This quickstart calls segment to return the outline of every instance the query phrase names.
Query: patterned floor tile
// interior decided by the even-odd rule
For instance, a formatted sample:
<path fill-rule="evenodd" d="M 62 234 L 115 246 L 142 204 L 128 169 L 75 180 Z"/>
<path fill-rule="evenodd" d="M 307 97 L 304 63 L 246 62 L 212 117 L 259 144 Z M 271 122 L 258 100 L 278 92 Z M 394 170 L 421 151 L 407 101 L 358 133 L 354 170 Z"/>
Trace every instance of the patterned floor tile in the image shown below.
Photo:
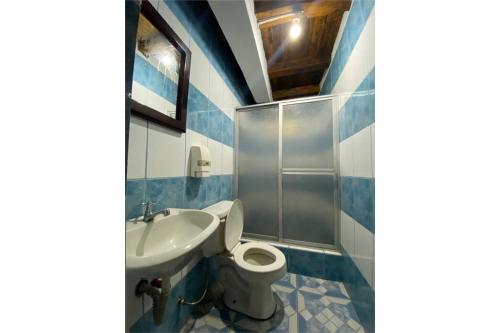
<path fill-rule="evenodd" d="M 297 275 L 292 273 L 286 273 L 284 277 L 274 283 L 273 282 L 273 286 L 278 285 L 287 287 L 292 288 L 297 288 Z"/>
<path fill-rule="evenodd" d="M 224 332 L 224 333 L 229 331 L 229 326 L 221 318 L 220 312 L 214 307 L 208 314 L 200 318 L 195 319 L 194 326 L 191 322 L 192 328 L 188 331 L 193 333 L 212 332 Z M 189 324 L 188 322 L 186 326 Z"/>
<path fill-rule="evenodd" d="M 298 326 L 300 332 L 323 332 L 327 333 L 356 332 L 362 328 L 353 306 L 349 299 L 337 297 L 325 296 L 316 293 L 304 292 L 299 289 L 297 294 L 298 302 Z"/>
<path fill-rule="evenodd" d="M 330 296 L 342 298 L 349 298 L 349 297 L 342 282 L 333 281 L 310 277 L 307 276 L 297 275 L 296 279 L 297 281 L 297 286 L 298 290 L 317 294 Z"/>
<path fill-rule="evenodd" d="M 277 306 L 276 312 L 271 319 L 264 321 L 256 321 L 241 314 L 237 314 L 236 317 L 230 327 L 236 332 L 278 332 L 282 333 L 289 332 L 298 332 L 298 326 L 296 308 L 296 290 L 286 287 L 276 286 L 275 295 Z M 282 290 L 286 288 L 290 290 Z"/>
<path fill-rule="evenodd" d="M 363 327 L 359 324 L 359 320 L 345 288 L 341 282 L 318 279 L 295 274 L 287 273 L 283 278 L 273 284 L 272 288 L 277 305 L 276 313 L 271 319 L 264 321 L 254 320 L 244 315 L 231 310 L 223 305 L 213 309 L 206 315 L 187 326 L 192 327 L 190 332 L 222 332 L 226 333 L 253 332 L 264 332 L 289 333 L 294 332 L 349 333 L 364 333 Z"/>

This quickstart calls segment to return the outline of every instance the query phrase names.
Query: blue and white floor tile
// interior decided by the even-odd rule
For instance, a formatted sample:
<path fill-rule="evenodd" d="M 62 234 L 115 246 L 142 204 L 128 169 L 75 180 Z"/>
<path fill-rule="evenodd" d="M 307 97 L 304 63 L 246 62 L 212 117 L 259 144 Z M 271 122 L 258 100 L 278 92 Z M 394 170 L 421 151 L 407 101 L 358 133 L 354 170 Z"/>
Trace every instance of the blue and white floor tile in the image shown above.
<path fill-rule="evenodd" d="M 269 321 L 257 321 L 224 307 L 219 309 L 214 308 L 206 315 L 200 318 L 190 320 L 185 327 L 192 327 L 190 332 L 223 332 L 227 333 L 246 332 L 314 332 L 337 333 L 357 332 L 364 333 L 363 327 L 359 324 L 359 320 L 342 282 L 324 280 L 295 274 L 287 273 L 284 278 L 274 283 L 272 287 L 277 303 L 277 312 Z"/>
<path fill-rule="evenodd" d="M 296 276 L 297 282 L 297 287 L 299 291 L 314 293 L 316 294 L 330 296 L 344 298 L 349 298 L 349 297 L 342 282 L 333 281 L 310 277 L 306 276 L 298 275 Z"/>

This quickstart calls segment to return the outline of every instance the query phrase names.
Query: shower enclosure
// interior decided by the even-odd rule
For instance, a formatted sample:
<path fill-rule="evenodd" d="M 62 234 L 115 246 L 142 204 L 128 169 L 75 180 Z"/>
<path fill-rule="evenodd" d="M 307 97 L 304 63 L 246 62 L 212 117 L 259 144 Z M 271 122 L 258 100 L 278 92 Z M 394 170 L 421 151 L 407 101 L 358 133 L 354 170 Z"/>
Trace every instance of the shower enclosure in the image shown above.
<path fill-rule="evenodd" d="M 335 249 L 338 242 L 339 232 L 338 157 L 338 121 L 337 102 L 331 95 L 318 97 L 297 99 L 237 108 L 236 117 L 235 182 L 234 186 L 237 197 L 243 202 L 245 218 L 244 236 L 252 238 L 273 240 L 281 242 Z"/>

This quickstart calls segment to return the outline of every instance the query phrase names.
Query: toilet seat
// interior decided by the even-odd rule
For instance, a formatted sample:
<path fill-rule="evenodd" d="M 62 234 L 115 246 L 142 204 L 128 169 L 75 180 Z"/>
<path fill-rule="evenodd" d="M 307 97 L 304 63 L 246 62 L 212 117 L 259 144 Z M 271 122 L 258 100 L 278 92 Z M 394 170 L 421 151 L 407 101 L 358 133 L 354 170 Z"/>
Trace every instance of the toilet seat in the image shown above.
<path fill-rule="evenodd" d="M 244 217 L 242 204 L 240 200 L 236 199 L 231 206 L 227 215 L 225 224 L 224 241 L 224 245 L 227 251 L 232 252 L 236 246 L 240 244 L 240 240 L 243 230 L 243 219 Z"/>
<path fill-rule="evenodd" d="M 252 273 L 267 273 L 282 270 L 286 263 L 285 255 L 278 249 L 265 243 L 255 242 L 248 242 L 237 247 L 234 252 L 234 259 L 239 268 Z M 259 260 L 263 262 L 260 265 L 258 262 Z"/>

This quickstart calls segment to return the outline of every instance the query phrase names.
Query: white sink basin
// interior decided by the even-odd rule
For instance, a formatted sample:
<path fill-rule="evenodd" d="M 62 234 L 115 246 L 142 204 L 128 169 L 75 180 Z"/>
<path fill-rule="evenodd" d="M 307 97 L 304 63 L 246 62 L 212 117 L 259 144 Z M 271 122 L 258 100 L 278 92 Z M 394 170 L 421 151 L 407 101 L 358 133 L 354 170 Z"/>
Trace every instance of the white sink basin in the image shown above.
<path fill-rule="evenodd" d="M 202 243 L 215 231 L 219 224 L 219 218 L 212 214 L 203 211 L 195 210 L 183 210 L 177 215 L 164 216 L 160 215 L 156 217 L 153 221 L 148 223 L 142 222 L 126 222 L 126 268 L 129 270 L 144 270 L 156 273 L 165 273 L 174 274 L 182 268 L 196 253 Z"/>

